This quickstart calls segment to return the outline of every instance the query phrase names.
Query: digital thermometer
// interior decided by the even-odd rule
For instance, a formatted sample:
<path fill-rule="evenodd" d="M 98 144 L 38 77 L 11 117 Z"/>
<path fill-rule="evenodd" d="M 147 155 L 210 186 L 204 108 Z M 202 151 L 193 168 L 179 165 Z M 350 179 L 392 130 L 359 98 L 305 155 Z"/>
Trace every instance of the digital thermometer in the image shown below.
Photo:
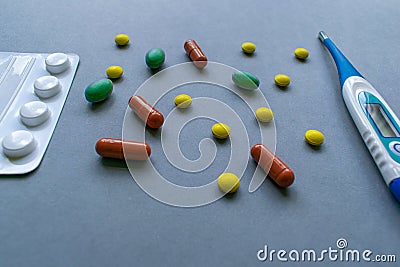
<path fill-rule="evenodd" d="M 330 39 L 324 31 L 319 32 L 319 38 L 329 51 L 335 61 L 338 71 L 344 101 L 361 135 L 384 179 L 391 191 L 398 201 L 400 201 L 400 121 L 386 102 L 373 86 L 367 81 L 362 76 L 352 65 Z"/>

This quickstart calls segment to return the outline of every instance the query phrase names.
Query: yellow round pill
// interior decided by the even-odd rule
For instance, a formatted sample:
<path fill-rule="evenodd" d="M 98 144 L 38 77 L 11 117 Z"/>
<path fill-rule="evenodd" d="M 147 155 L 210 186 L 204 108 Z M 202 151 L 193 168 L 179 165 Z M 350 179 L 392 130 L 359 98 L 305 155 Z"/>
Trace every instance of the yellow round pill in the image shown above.
<path fill-rule="evenodd" d="M 243 42 L 241 48 L 242 46 L 242 51 L 245 53 L 250 54 L 254 53 L 256 49 L 256 45 L 254 43 L 250 42 Z"/>
<path fill-rule="evenodd" d="M 274 79 L 274 80 L 276 84 L 277 85 L 281 87 L 285 87 L 289 85 L 290 83 L 290 77 L 284 74 L 277 74 Z"/>
<path fill-rule="evenodd" d="M 309 51 L 307 49 L 303 48 L 297 48 L 296 50 L 295 48 L 294 54 L 296 58 L 304 60 L 305 59 L 309 56 Z"/>
<path fill-rule="evenodd" d="M 266 107 L 261 107 L 257 109 L 255 113 L 258 120 L 262 122 L 269 122 L 273 119 L 274 115 L 274 114 L 271 109 L 270 109 Z"/>
<path fill-rule="evenodd" d="M 108 77 L 108 78 L 112 79 L 116 79 L 121 77 L 123 73 L 123 71 L 122 67 L 118 66 L 111 66 L 107 68 L 106 73 Z"/>
<path fill-rule="evenodd" d="M 212 133 L 216 138 L 221 139 L 225 139 L 229 137 L 230 132 L 230 128 L 228 125 L 221 123 L 217 123 L 212 126 Z"/>
<path fill-rule="evenodd" d="M 177 96 L 176 96 L 174 100 L 174 102 L 177 106 L 179 108 L 186 108 L 190 106 L 192 102 L 192 98 L 189 95 L 185 94 L 181 94 Z"/>
<path fill-rule="evenodd" d="M 124 34 L 118 34 L 117 36 L 116 34 L 114 41 L 115 39 L 116 44 L 119 44 L 117 45 L 123 46 L 128 44 L 130 39 L 128 35 Z"/>
<path fill-rule="evenodd" d="M 224 173 L 220 175 L 217 180 L 218 185 L 221 191 L 225 193 L 233 193 L 237 191 L 240 185 L 240 181 L 238 177 L 235 174 L 231 173 Z"/>
<path fill-rule="evenodd" d="M 324 141 L 324 134 L 317 130 L 307 130 L 305 134 L 305 139 L 307 142 L 308 143 L 313 146 L 320 146 Z"/>

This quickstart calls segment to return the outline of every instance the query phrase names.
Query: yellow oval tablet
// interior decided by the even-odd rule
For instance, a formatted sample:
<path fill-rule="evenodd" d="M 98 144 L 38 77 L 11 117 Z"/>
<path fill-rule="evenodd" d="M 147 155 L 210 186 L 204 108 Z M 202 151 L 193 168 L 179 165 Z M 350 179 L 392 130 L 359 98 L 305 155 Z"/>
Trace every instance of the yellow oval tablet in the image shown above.
<path fill-rule="evenodd" d="M 317 130 L 307 130 L 305 134 L 305 139 L 307 142 L 308 143 L 313 146 L 320 146 L 324 141 L 324 134 Z"/>
<path fill-rule="evenodd" d="M 303 59 L 303 60 L 307 58 L 309 55 L 309 51 L 307 49 L 303 48 L 297 48 L 296 50 L 295 48 L 294 55 L 299 59 Z"/>
<path fill-rule="evenodd" d="M 130 39 L 128 35 L 124 34 L 118 34 L 117 36 L 116 34 L 114 41 L 115 39 L 116 44 L 119 44 L 117 45 L 123 46 L 128 44 Z"/>
<path fill-rule="evenodd" d="M 221 123 L 217 123 L 212 126 L 212 133 L 216 138 L 221 139 L 225 139 L 229 137 L 230 132 L 230 128 L 228 125 Z"/>
<path fill-rule="evenodd" d="M 121 66 L 111 66 L 107 68 L 106 73 L 108 77 L 108 78 L 112 79 L 116 79 L 121 77 L 123 73 L 123 70 Z"/>
<path fill-rule="evenodd" d="M 240 181 L 238 177 L 235 174 L 231 173 L 224 173 L 220 175 L 217 180 L 218 185 L 221 191 L 225 193 L 233 193 L 237 191 L 240 185 Z"/>
<path fill-rule="evenodd" d="M 250 42 L 243 42 L 241 48 L 242 46 L 242 51 L 245 53 L 251 54 L 255 52 L 256 48 L 256 45 L 254 43 Z"/>
<path fill-rule="evenodd" d="M 270 109 L 266 107 L 261 107 L 257 109 L 255 113 L 258 120 L 262 122 L 269 122 L 273 119 L 274 115 L 274 114 L 271 109 Z"/>
<path fill-rule="evenodd" d="M 276 84 L 277 85 L 283 87 L 288 86 L 290 83 L 290 77 L 284 74 L 277 74 L 274 79 L 274 80 Z"/>
<path fill-rule="evenodd" d="M 192 102 L 192 98 L 189 95 L 185 94 L 181 94 L 177 96 L 176 96 L 174 100 L 174 102 L 177 106 L 179 108 L 186 108 L 190 106 Z"/>

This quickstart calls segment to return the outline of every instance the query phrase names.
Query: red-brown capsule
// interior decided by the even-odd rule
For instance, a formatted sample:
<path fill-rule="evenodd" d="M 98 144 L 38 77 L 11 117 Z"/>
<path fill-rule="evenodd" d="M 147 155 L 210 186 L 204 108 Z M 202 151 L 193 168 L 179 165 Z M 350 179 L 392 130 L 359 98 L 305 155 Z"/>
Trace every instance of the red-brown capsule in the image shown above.
<path fill-rule="evenodd" d="M 163 117 L 162 113 L 153 107 L 141 97 L 139 96 L 132 96 L 129 100 L 129 107 L 137 114 L 140 119 L 146 123 L 148 127 L 155 129 L 157 129 L 161 127 L 164 121 L 164 117 Z"/>
<path fill-rule="evenodd" d="M 128 140 L 124 140 L 117 138 L 102 138 L 97 141 L 95 148 L 97 153 L 101 156 L 107 158 L 121 159 L 134 160 L 144 160 L 148 159 L 151 153 L 151 148 L 147 143 L 143 142 L 137 142 Z"/>
<path fill-rule="evenodd" d="M 267 172 L 270 177 L 278 186 L 283 187 L 287 187 L 291 185 L 294 181 L 294 174 L 292 170 L 288 167 L 286 163 L 281 160 L 278 156 L 274 155 L 265 145 L 261 144 L 257 144 L 252 147 L 251 151 L 251 155 L 253 158 L 264 171 Z"/>
<path fill-rule="evenodd" d="M 207 58 L 201 49 L 198 45 L 194 40 L 187 40 L 184 44 L 184 48 L 187 54 L 193 62 L 197 68 L 204 68 L 207 64 Z"/>

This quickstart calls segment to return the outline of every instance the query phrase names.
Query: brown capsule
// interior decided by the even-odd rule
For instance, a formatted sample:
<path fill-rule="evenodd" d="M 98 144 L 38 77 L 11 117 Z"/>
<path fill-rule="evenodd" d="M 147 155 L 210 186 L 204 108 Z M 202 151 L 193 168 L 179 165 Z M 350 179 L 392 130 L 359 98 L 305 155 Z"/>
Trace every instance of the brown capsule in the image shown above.
<path fill-rule="evenodd" d="M 139 96 L 132 96 L 129 100 L 129 107 L 137 114 L 140 119 L 146 123 L 148 127 L 155 129 L 157 129 L 161 127 L 164 121 L 164 118 L 161 112 L 160 112 L 153 107 L 141 97 Z"/>
<path fill-rule="evenodd" d="M 102 138 L 97 141 L 95 148 L 97 153 L 101 156 L 107 158 L 121 159 L 134 160 L 144 160 L 148 159 L 151 153 L 151 148 L 147 143 L 143 142 L 137 142 L 128 140 L 124 140 L 117 138 Z"/>
<path fill-rule="evenodd" d="M 283 187 L 287 187 L 291 185 L 294 181 L 294 174 L 292 170 L 288 167 L 286 163 L 281 160 L 278 156 L 274 155 L 265 145 L 261 144 L 257 144 L 252 147 L 251 151 L 251 155 L 253 158 L 264 171 L 267 172 L 270 177 L 278 186 Z"/>
<path fill-rule="evenodd" d="M 184 44 L 184 48 L 187 54 L 193 62 L 197 68 L 204 68 L 207 64 L 207 58 L 201 49 L 198 45 L 194 40 L 187 40 Z"/>

